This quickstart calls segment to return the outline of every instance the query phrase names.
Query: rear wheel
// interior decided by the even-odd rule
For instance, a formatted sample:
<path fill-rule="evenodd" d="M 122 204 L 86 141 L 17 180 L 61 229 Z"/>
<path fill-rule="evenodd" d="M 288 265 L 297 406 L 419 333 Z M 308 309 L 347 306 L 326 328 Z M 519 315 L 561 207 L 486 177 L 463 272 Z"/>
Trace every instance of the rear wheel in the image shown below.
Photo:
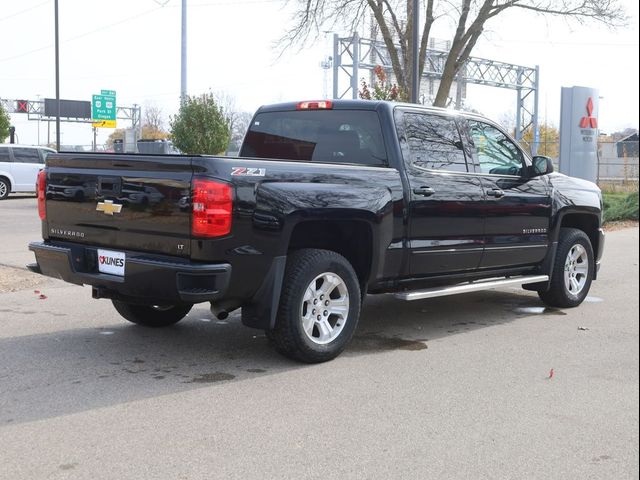
<path fill-rule="evenodd" d="M 112 300 L 114 307 L 121 316 L 130 322 L 149 327 L 164 327 L 172 325 L 183 319 L 192 308 L 192 304 L 166 305 L 142 305 L 125 302 L 118 300 Z"/>
<path fill-rule="evenodd" d="M 540 298 L 547 304 L 554 307 L 567 308 L 578 306 L 587 296 L 592 282 L 594 265 L 593 250 L 588 236 L 581 230 L 570 228 L 562 228 L 560 233 L 561 237 L 559 242 L 549 290 L 545 292 L 539 292 Z"/>
<path fill-rule="evenodd" d="M 0 178 L 0 200 L 7 198 L 11 190 L 9 182 L 6 179 Z"/>
<path fill-rule="evenodd" d="M 288 258 L 275 328 L 266 332 L 280 353 L 290 358 L 308 363 L 317 363 L 331 360 L 342 352 L 352 337 L 357 325 L 360 309 L 360 290 L 357 275 L 348 261 L 340 255 L 332 251 L 311 249 L 304 249 L 292 253 Z"/>

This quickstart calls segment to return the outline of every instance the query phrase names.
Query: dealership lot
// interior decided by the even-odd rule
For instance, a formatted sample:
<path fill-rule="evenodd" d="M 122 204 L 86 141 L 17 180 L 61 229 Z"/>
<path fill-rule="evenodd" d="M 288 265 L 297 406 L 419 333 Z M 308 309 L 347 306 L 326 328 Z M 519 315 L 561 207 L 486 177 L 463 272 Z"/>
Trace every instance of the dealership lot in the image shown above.
<path fill-rule="evenodd" d="M 312 366 L 293 363 L 273 353 L 262 332 L 242 327 L 237 312 L 224 321 L 216 320 L 205 306 L 198 306 L 179 325 L 163 330 L 148 330 L 124 322 L 106 300 L 92 301 L 89 289 L 31 275 L 20 267 L 33 260 L 25 245 L 41 235 L 34 197 L 24 196 L 0 201 L 0 478 L 341 478 L 638 478 L 638 227 L 609 233 L 601 275 L 585 304 L 574 310 L 545 309 L 534 293 L 513 289 L 406 303 L 383 296 L 368 298 L 355 339 L 345 353 L 330 363 Z"/>

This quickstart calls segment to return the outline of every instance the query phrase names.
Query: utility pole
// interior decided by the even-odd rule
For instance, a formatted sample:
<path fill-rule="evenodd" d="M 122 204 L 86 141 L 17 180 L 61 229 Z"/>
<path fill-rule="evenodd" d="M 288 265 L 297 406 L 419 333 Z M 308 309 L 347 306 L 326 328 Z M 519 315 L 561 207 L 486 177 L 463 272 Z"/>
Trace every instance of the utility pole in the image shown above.
<path fill-rule="evenodd" d="M 419 65 L 420 61 L 419 56 L 419 25 L 420 27 L 419 18 L 419 0 L 413 0 L 412 37 L 412 59 L 413 59 L 411 76 L 412 74 L 412 86 L 411 103 L 418 103 L 419 95 L 420 78 L 419 77 Z"/>
<path fill-rule="evenodd" d="M 187 75 L 186 71 L 187 67 L 187 0 L 182 0 L 182 5 L 181 12 L 182 10 L 181 27 L 181 86 L 180 90 L 181 102 L 185 101 L 187 93 Z"/>
<path fill-rule="evenodd" d="M 55 81 L 56 103 L 56 150 L 60 152 L 60 101 L 59 78 L 59 35 L 58 12 L 58 0 L 54 0 L 54 21 L 55 25 L 54 29 L 55 33 Z"/>

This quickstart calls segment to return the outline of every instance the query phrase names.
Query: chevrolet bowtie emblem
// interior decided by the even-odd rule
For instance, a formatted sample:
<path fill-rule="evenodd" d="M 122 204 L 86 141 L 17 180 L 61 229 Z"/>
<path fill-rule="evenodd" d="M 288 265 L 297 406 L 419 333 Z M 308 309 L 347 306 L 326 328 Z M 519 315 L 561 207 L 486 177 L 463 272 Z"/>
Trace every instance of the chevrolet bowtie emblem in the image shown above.
<path fill-rule="evenodd" d="M 112 216 L 116 213 L 120 213 L 122 209 L 122 204 L 114 204 L 112 200 L 106 200 L 103 202 L 99 202 L 97 205 L 96 210 L 104 213 L 107 215 Z"/>

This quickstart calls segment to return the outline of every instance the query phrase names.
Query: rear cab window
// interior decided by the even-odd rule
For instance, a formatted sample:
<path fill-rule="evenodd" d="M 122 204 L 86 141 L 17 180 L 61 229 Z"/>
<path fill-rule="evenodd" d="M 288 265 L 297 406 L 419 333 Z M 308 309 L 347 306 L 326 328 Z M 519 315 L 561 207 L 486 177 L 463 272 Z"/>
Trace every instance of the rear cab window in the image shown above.
<path fill-rule="evenodd" d="M 240 154 L 242 157 L 311 162 L 336 163 L 375 166 L 387 166 L 388 162 L 382 134 L 381 124 L 377 112 L 369 110 L 302 110 L 295 111 L 261 112 L 255 116 L 246 135 Z"/>

